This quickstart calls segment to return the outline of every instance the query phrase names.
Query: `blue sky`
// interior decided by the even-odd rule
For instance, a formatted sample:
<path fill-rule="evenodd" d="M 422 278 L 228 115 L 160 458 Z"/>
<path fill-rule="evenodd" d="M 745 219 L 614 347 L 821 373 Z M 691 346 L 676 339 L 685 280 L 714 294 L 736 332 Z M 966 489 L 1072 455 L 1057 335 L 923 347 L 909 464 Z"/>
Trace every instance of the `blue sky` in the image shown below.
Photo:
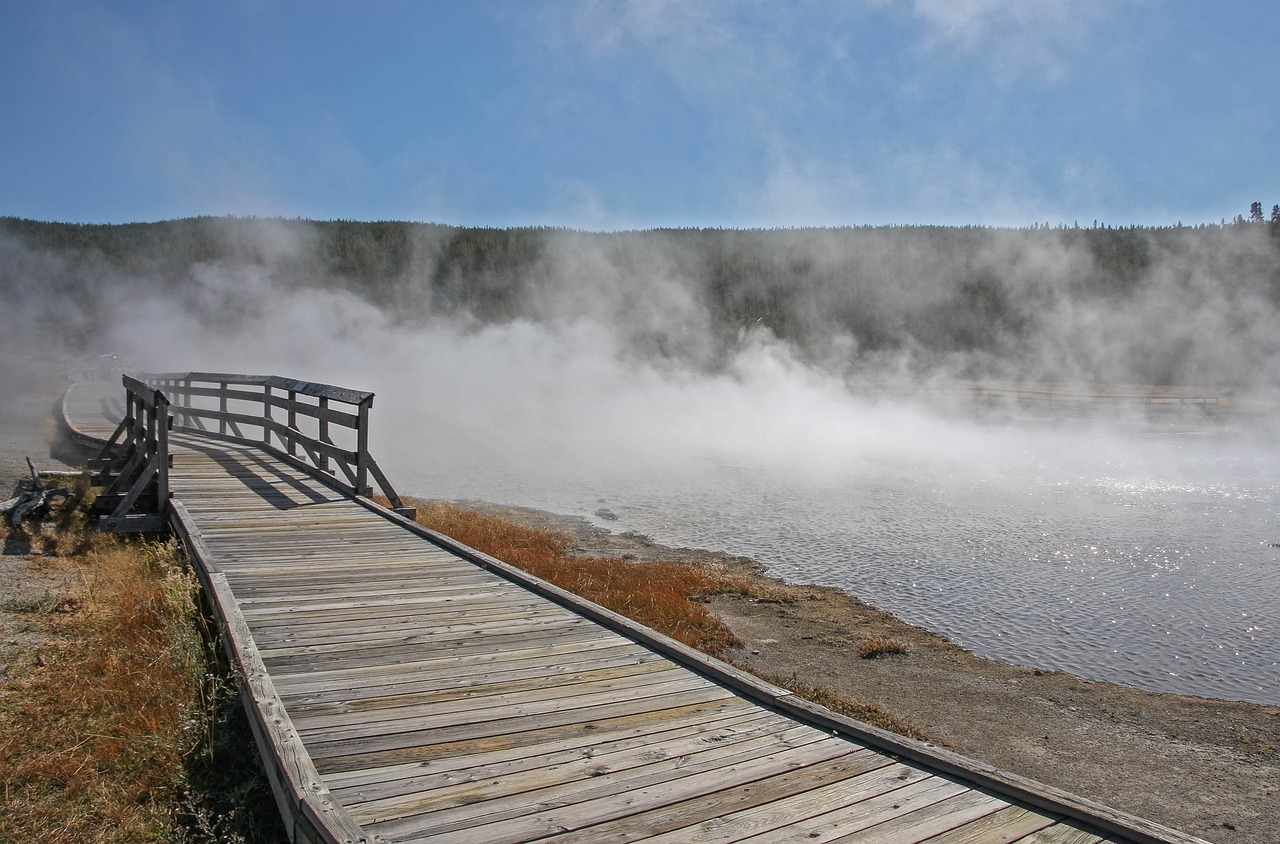
<path fill-rule="evenodd" d="M 1210 222 L 1280 202 L 1275 52 L 1280 40 L 1280 3 L 1180 0 L 884 0 L 725 2 L 682 0 L 559 0 L 515 2 L 86 2 L 0 0 L 0 215 L 83 222 L 121 222 L 213 214 L 434 221 L 470 225 L 554 225 L 597 230 L 665 226 L 782 226 L 926 223 L 993 225 Z"/>

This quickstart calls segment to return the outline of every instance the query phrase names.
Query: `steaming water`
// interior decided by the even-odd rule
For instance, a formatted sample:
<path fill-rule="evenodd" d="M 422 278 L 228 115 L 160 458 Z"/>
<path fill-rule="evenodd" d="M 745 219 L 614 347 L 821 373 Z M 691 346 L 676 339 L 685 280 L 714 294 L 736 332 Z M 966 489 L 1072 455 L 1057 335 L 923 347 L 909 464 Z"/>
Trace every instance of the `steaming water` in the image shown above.
<path fill-rule="evenodd" d="M 569 469 L 545 462 L 537 472 L 519 470 L 499 459 L 466 458 L 467 466 L 434 465 L 429 494 L 447 498 L 479 498 L 583 515 L 612 529 L 637 531 L 665 544 L 687 545 L 753 556 L 786 581 L 837 586 L 906 620 L 942 634 L 983 656 L 1156 690 L 1280 704 L 1280 553 L 1270 542 L 1280 542 L 1280 459 L 1275 448 L 1256 447 L 1229 430 L 1187 432 L 1148 430 L 1128 435 L 1121 445 L 1089 453 L 1088 440 L 1068 437 L 1051 448 L 1018 447 L 1001 460 L 958 463 L 925 449 L 924 456 L 865 455 L 827 472 L 804 476 L 769 466 L 719 460 L 686 461 L 679 467 Z M 619 517 L 606 523 L 593 514 L 604 507 Z"/>

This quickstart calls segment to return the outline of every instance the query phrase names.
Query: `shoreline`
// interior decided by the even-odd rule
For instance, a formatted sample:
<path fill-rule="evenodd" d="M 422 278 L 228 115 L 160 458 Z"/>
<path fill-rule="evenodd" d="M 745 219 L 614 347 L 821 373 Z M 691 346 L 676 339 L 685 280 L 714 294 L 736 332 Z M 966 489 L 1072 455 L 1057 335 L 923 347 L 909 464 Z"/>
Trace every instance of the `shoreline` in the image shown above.
<path fill-rule="evenodd" d="M 1152 691 L 982 658 L 937 634 L 907 623 L 836 588 L 788 584 L 770 576 L 764 566 L 749 558 L 698 549 L 665 547 L 633 533 L 614 533 L 582 517 L 464 499 L 455 505 L 533 526 L 573 534 L 578 553 L 690 565 L 752 580 L 757 597 L 715 595 L 708 605 L 744 644 L 729 655 L 743 669 L 799 678 L 868 704 L 875 704 L 925 730 L 935 742 L 961 754 L 1215 842 L 1270 843 L 1280 825 L 1280 706 L 1205 698 Z M 899 643 L 907 652 L 868 659 L 858 656 L 859 645 L 875 638 Z"/>

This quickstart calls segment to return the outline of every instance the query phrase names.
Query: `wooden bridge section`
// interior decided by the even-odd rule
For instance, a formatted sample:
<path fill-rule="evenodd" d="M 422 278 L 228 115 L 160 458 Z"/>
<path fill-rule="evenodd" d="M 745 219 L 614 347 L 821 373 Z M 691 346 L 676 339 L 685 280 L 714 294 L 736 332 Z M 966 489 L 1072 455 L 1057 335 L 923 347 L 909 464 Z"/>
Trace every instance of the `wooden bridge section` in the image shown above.
<path fill-rule="evenodd" d="M 828 712 L 420 526 L 366 498 L 360 484 L 345 485 L 288 454 L 291 427 L 273 428 L 276 445 L 251 444 L 213 423 L 196 432 L 188 422 L 167 435 L 172 464 L 156 499 L 187 547 L 243 680 L 242 695 L 291 840 L 300 842 L 755 841 L 1093 844 L 1097 842 L 1191 842 L 1195 839 Z M 91 382 L 75 386 L 63 400 L 67 425 L 82 442 L 106 442 L 128 409 L 121 388 Z M 168 396 L 174 416 L 194 418 L 188 396 Z M 241 413 L 240 428 L 257 417 L 223 407 L 220 396 L 203 395 L 224 413 Z"/>

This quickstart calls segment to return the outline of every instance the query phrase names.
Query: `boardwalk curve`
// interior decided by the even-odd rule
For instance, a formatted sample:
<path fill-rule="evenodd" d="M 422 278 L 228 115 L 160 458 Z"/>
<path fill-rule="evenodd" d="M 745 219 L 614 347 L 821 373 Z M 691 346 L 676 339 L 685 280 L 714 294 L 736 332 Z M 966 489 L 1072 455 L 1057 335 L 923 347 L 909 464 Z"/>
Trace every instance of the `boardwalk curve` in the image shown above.
<path fill-rule="evenodd" d="M 600 841 L 1013 842 L 1195 842 L 1200 840 L 832 713 L 434 532 L 298 466 L 276 450 L 175 429 L 166 517 L 185 543 L 243 681 L 240 691 L 292 841 L 596 842 Z M 122 388 L 103 381 L 75 385 L 63 399 L 63 418 L 74 437 L 87 444 L 108 440 L 124 407 Z"/>

